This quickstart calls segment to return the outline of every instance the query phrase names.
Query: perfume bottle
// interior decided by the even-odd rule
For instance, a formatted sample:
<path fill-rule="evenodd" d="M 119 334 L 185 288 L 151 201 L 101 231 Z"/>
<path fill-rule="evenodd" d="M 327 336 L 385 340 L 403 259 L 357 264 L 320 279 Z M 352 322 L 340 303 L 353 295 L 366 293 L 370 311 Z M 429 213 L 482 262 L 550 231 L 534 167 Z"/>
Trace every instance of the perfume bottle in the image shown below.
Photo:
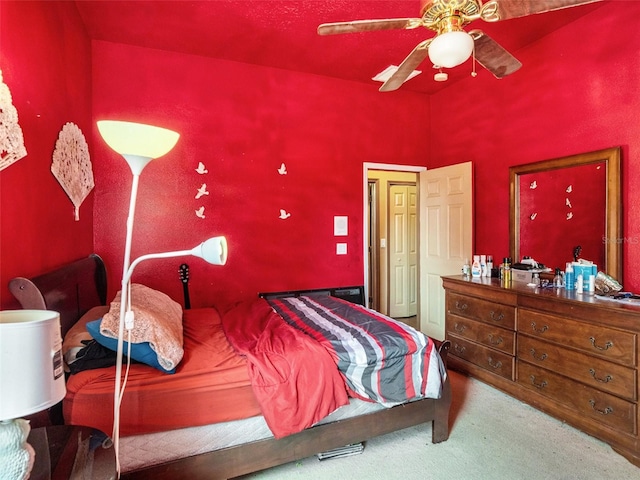
<path fill-rule="evenodd" d="M 563 286 L 563 279 L 560 268 L 556 268 L 555 270 L 555 274 L 554 278 L 553 283 L 554 288 L 562 288 Z"/>

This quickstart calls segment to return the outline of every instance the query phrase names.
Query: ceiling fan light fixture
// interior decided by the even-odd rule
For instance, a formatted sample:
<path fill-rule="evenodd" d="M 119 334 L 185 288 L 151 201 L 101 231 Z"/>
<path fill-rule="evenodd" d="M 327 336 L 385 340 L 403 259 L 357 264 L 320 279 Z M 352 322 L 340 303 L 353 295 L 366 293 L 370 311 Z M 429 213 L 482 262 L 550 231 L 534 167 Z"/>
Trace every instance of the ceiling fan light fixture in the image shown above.
<path fill-rule="evenodd" d="M 471 55 L 473 50 L 474 44 L 473 38 L 467 33 L 463 31 L 450 31 L 441 34 L 435 37 L 429 46 L 428 53 L 431 62 L 439 67 L 452 68 L 465 62 Z"/>

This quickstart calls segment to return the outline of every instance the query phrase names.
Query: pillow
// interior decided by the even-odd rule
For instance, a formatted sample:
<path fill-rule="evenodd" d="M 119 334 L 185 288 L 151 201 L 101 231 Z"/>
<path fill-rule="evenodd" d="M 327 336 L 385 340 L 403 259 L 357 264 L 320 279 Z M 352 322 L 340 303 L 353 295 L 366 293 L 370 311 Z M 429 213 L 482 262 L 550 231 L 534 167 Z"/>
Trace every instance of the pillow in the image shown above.
<path fill-rule="evenodd" d="M 69 366 L 82 356 L 82 351 L 86 348 L 87 344 L 93 339 L 86 328 L 87 323 L 96 319 L 100 319 L 108 311 L 109 307 L 105 306 L 98 306 L 92 308 L 83 315 L 68 331 L 65 335 L 63 343 L 62 350 L 65 365 L 65 369 L 68 373 L 70 370 Z"/>
<path fill-rule="evenodd" d="M 140 284 L 131 284 L 131 308 L 134 314 L 134 326 L 131 332 L 131 344 L 148 344 L 149 348 L 156 354 L 158 364 L 166 371 L 174 370 L 184 355 L 183 345 L 182 308 L 179 304 L 163 293 Z M 118 293 L 110 306 L 109 312 L 103 316 L 99 329 L 101 336 L 117 340 L 119 325 L 121 292 Z"/>
<path fill-rule="evenodd" d="M 131 348 L 130 357 L 135 360 L 171 374 L 175 373 L 175 368 L 167 370 L 159 363 L 157 354 L 150 346 L 148 342 L 142 343 L 132 343 Z M 100 332 L 101 319 L 86 323 L 86 329 L 93 339 L 101 345 L 110 350 L 117 351 L 118 339 L 105 336 Z M 127 356 L 128 350 L 128 341 L 123 341 L 123 354 Z"/>

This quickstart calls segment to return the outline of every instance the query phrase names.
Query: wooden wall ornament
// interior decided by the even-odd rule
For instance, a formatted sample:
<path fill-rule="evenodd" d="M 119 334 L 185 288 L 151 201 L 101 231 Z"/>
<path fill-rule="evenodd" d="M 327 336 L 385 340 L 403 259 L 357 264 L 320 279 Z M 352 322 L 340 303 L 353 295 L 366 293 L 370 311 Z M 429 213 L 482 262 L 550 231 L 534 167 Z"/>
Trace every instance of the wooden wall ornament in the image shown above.
<path fill-rule="evenodd" d="M 53 174 L 61 185 L 74 205 L 75 220 L 79 221 L 79 207 L 94 187 L 94 178 L 87 143 L 81 130 L 74 123 L 68 122 L 63 127 L 56 142 L 51 169 Z"/>
<path fill-rule="evenodd" d="M 18 122 L 18 115 L 17 110 L 12 103 L 12 99 L 9 87 L 4 83 L 1 69 L 0 72 L 0 171 L 19 160 L 27 155 L 22 130 Z"/>

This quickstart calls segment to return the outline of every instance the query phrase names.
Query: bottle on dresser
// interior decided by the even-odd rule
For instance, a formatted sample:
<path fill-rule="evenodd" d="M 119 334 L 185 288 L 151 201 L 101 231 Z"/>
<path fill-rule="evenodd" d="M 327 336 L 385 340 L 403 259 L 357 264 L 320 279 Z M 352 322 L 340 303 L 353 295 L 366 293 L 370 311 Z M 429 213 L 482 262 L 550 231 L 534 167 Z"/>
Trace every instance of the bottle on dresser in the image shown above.
<path fill-rule="evenodd" d="M 474 255 L 473 258 L 473 262 L 471 266 L 471 273 L 472 277 L 481 277 L 482 271 L 480 261 L 480 255 Z"/>

